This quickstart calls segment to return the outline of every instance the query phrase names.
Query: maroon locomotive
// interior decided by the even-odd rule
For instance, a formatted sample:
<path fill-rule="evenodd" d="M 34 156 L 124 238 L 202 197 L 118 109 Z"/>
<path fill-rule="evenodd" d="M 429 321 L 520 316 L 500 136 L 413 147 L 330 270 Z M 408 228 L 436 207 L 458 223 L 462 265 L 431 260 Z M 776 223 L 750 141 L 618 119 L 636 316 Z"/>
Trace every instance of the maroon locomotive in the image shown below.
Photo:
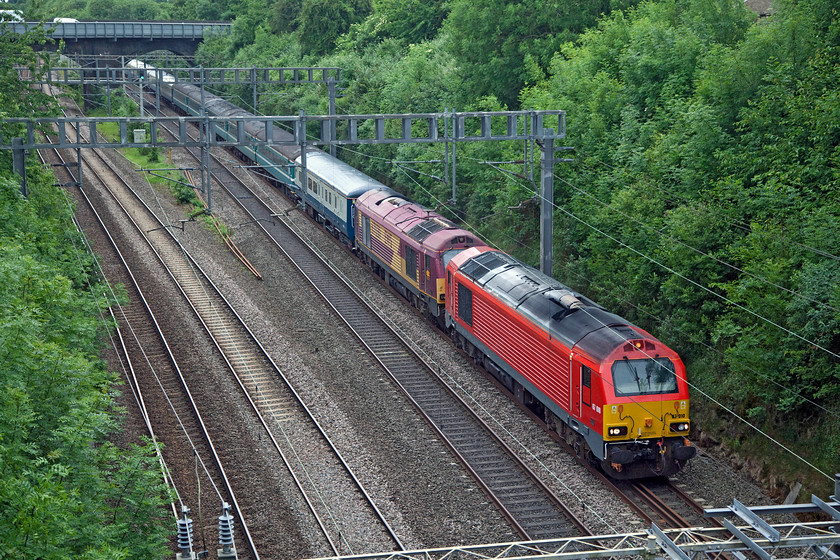
<path fill-rule="evenodd" d="M 359 196 L 355 203 L 356 246 L 363 261 L 417 308 L 441 319 L 445 294 L 445 267 L 449 259 L 463 249 L 479 243 L 472 233 L 457 226 L 437 213 L 411 201 L 389 188 L 379 188 L 367 192 Z"/>

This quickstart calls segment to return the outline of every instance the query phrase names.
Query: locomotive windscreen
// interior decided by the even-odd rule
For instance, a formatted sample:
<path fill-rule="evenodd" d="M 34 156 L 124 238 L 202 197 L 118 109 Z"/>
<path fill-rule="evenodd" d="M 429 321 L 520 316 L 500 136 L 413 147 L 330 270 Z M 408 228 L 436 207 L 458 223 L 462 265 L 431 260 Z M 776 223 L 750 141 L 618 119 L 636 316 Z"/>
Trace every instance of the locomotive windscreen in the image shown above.
<path fill-rule="evenodd" d="M 676 393 L 678 389 L 674 365 L 669 358 L 653 358 L 635 359 L 631 360 L 626 358 L 614 361 L 612 368 L 613 383 L 616 396 L 633 396 L 659 394 Z"/>

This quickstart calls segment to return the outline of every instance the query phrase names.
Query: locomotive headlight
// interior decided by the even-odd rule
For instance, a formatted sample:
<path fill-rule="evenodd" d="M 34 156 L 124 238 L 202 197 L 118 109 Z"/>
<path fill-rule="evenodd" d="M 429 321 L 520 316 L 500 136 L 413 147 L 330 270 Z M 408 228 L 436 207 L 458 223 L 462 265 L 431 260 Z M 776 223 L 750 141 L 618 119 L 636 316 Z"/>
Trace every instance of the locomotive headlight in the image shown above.
<path fill-rule="evenodd" d="M 614 437 L 627 435 L 628 431 L 627 426 L 613 426 L 608 428 L 607 433 L 609 437 Z"/>
<path fill-rule="evenodd" d="M 689 429 L 689 422 L 677 422 L 670 424 L 670 430 L 673 432 L 687 432 Z"/>

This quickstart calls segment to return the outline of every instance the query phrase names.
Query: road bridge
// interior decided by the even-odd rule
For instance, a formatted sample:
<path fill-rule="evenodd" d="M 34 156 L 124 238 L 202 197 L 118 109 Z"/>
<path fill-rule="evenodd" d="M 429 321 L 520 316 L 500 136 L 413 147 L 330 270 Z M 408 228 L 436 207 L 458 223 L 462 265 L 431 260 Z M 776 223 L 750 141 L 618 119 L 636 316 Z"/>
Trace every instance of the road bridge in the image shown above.
<path fill-rule="evenodd" d="M 44 49 L 55 50 L 59 39 L 65 42 L 64 54 L 99 55 L 134 55 L 159 50 L 166 50 L 184 56 L 191 56 L 195 54 L 198 44 L 206 37 L 229 33 L 232 25 L 228 22 L 99 22 L 65 22 L 52 24 L 46 23 L 49 36 L 57 42 L 45 45 Z M 8 25 L 17 33 L 24 33 L 43 23 L 36 22 L 24 22 Z"/>

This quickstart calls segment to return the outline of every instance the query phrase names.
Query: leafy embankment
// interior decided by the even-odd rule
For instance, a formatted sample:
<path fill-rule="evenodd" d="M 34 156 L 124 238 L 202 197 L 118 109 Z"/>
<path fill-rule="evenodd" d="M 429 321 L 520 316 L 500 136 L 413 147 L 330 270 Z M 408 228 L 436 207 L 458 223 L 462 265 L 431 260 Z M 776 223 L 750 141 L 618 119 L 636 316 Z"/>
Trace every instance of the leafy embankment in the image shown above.
<path fill-rule="evenodd" d="M 12 154 L 4 150 L 0 154 L 0 558 L 87 559 L 164 557 L 168 552 L 168 537 L 175 527 L 165 507 L 168 495 L 153 446 L 141 441 L 121 449 L 108 440 L 118 431 L 122 412 L 115 406 L 119 379 L 98 356 L 111 328 L 106 309 L 117 301 L 101 280 L 98 266 L 72 221 L 73 209 L 63 190 L 55 187 L 55 177 L 31 154 L 27 162 L 28 198 L 23 197 L 19 178 L 12 171 Z M 5 64 L 0 89 L 0 117 L 39 117 L 55 110 L 51 101 L 18 81 L 11 64 Z M 0 36 L 0 55 L 7 61 L 34 65 L 35 55 L 30 47 L 38 32 L 30 37 Z M 7 139 L 21 133 L 4 120 L 1 131 Z"/>

